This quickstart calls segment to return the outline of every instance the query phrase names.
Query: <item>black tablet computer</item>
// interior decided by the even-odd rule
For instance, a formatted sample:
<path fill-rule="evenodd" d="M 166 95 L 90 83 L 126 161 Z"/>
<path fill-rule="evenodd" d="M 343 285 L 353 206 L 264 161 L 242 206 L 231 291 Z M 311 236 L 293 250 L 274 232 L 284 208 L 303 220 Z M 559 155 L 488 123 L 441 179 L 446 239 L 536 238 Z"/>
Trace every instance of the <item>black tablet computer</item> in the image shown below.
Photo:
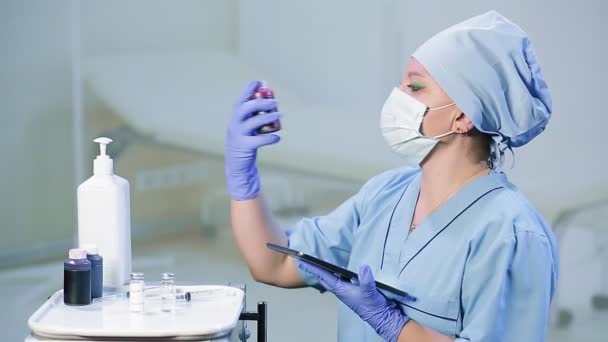
<path fill-rule="evenodd" d="M 358 275 L 356 273 L 344 268 L 335 265 L 322 260 L 304 253 L 285 247 L 270 243 L 267 243 L 267 247 L 271 249 L 305 261 L 315 265 L 333 273 L 334 274 L 346 280 L 358 279 Z M 396 295 L 404 297 L 408 296 L 405 292 L 380 282 L 376 281 L 376 287 L 379 289 L 384 290 Z"/>

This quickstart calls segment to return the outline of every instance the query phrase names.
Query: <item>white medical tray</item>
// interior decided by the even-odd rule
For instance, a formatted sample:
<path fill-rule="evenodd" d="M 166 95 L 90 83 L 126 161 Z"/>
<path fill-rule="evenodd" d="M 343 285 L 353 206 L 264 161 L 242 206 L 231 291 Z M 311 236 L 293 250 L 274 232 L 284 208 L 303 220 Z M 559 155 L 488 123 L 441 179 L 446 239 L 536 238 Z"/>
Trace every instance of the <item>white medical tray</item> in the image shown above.
<path fill-rule="evenodd" d="M 190 302 L 178 301 L 174 312 L 162 312 L 160 298 L 146 298 L 143 313 L 130 312 L 128 299 L 122 299 L 98 302 L 85 306 L 68 306 L 63 303 L 63 290 L 56 293 L 29 318 L 28 324 L 33 333 L 43 337 L 58 339 L 114 338 L 134 340 L 144 340 L 156 338 L 167 340 L 198 340 L 222 337 L 231 333 L 237 323 L 244 304 L 245 294 L 243 290 L 234 287 L 215 285 L 203 285 L 199 286 L 177 286 L 177 293 L 192 292 L 199 292 L 193 295 Z"/>

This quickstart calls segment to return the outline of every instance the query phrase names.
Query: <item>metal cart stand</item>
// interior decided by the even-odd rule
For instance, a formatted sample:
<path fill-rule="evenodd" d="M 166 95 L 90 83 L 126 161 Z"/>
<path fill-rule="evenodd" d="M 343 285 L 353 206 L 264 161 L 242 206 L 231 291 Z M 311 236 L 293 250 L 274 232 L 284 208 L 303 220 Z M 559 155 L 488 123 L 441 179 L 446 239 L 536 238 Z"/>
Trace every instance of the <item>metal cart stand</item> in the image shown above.
<path fill-rule="evenodd" d="M 239 319 L 243 322 L 242 328 L 239 334 L 239 338 L 242 342 L 246 342 L 249 337 L 249 333 L 247 329 L 246 321 L 257 321 L 257 342 L 266 342 L 267 340 L 266 336 L 267 322 L 267 306 L 266 302 L 257 302 L 257 312 L 249 312 L 245 311 L 241 314 Z"/>

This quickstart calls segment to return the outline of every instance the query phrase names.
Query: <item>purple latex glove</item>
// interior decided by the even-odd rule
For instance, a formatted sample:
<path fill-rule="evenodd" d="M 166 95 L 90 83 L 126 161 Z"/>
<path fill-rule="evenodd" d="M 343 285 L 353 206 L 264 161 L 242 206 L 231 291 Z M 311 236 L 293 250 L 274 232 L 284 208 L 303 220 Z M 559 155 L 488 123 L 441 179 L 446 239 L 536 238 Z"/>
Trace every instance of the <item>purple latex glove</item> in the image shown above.
<path fill-rule="evenodd" d="M 272 123 L 281 117 L 281 113 L 275 112 L 253 116 L 251 114 L 260 111 L 270 111 L 277 108 L 277 101 L 273 99 L 261 99 L 249 100 L 260 85 L 260 81 L 252 81 L 244 90 L 235 103 L 232 117 L 227 130 L 225 146 L 225 173 L 228 192 L 233 200 L 246 200 L 256 198 L 260 190 L 260 183 L 256 163 L 257 149 L 263 146 L 277 143 L 280 139 L 279 135 L 271 134 L 255 135 L 256 128 Z"/>
<path fill-rule="evenodd" d="M 343 280 L 334 274 L 315 265 L 299 260 L 298 267 L 316 277 L 324 288 L 332 293 L 366 322 L 382 337 L 388 341 L 397 341 L 403 327 L 410 319 L 400 310 L 397 304 L 389 300 L 376 288 L 374 276 L 369 266 L 365 265 L 361 266 L 358 274 L 359 278 L 358 284 Z"/>

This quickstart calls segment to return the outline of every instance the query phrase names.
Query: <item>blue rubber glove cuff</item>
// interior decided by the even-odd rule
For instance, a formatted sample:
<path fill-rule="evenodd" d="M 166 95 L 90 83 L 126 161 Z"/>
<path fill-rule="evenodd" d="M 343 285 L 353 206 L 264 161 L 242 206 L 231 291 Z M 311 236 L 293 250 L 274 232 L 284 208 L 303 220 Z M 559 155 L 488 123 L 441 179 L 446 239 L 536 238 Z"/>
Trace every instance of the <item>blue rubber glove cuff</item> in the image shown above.
<path fill-rule="evenodd" d="M 381 317 L 377 318 L 377 321 L 381 321 L 390 322 L 390 324 L 379 325 L 378 327 L 374 327 L 375 331 L 383 338 L 387 341 L 393 342 L 397 342 L 398 339 L 402 331 L 404 326 L 408 323 L 410 319 L 404 314 L 401 311 L 396 304 L 391 302 L 392 306 L 391 307 L 387 307 L 386 311 L 379 314 Z"/>
<path fill-rule="evenodd" d="M 230 197 L 234 200 L 241 201 L 248 200 L 258 197 L 260 190 L 260 180 L 258 174 L 257 167 L 255 166 L 245 172 L 235 172 L 231 170 L 227 163 L 226 165 L 225 172 L 227 187 Z"/>

